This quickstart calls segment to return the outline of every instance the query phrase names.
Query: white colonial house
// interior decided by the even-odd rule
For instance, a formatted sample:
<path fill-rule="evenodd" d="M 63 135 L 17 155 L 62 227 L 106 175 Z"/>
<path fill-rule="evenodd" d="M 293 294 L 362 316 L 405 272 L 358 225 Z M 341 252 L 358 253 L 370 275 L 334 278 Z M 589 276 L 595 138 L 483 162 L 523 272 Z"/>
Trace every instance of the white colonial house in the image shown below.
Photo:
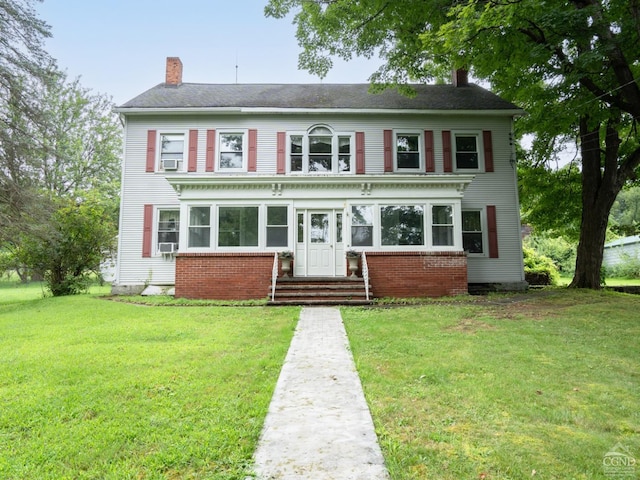
<path fill-rule="evenodd" d="M 523 111 L 479 86 L 467 83 L 465 72 L 456 72 L 452 85 L 414 85 L 415 96 L 407 97 L 390 90 L 372 95 L 367 84 L 199 84 L 182 82 L 182 64 L 177 57 L 167 58 L 167 80 L 117 108 L 124 124 L 125 133 L 118 263 L 113 293 L 140 292 L 147 285 L 175 287 L 175 296 L 193 298 L 247 299 L 265 297 L 283 274 L 276 255 L 287 250 L 294 257 L 289 279 L 340 279 L 349 277 L 346 252 L 358 251 L 360 258 L 356 275 L 365 278 L 377 297 L 438 296 L 465 293 L 479 288 L 526 289 L 523 271 L 513 127 L 513 119 Z"/>

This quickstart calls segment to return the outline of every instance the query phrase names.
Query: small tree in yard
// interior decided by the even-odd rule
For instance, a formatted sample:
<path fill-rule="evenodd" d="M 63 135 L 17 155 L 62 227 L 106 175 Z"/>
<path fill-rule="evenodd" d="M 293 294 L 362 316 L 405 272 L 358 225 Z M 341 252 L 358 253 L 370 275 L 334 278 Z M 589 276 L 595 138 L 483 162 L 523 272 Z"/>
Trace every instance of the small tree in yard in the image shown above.
<path fill-rule="evenodd" d="M 109 220 L 111 213 L 109 207 L 93 199 L 88 199 L 77 203 L 69 200 L 55 200 L 57 207 L 48 224 L 22 239 L 18 253 L 21 262 L 43 275 L 49 290 L 55 296 L 76 294 L 86 290 L 91 280 L 91 274 L 97 274 L 103 258 L 115 248 L 116 229 L 113 222 Z"/>

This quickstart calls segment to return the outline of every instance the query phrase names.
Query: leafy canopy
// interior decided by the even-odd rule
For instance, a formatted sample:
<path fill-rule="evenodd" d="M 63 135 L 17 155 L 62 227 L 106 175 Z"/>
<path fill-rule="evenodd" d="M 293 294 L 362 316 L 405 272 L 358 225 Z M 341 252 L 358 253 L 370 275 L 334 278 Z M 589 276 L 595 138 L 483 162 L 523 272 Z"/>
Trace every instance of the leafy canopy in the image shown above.
<path fill-rule="evenodd" d="M 331 56 L 338 56 L 348 60 L 353 55 L 378 56 L 383 64 L 370 78 L 378 87 L 401 86 L 409 81 L 426 82 L 444 79 L 452 69 L 467 68 L 477 78 L 487 81 L 498 94 L 525 109 L 527 115 L 516 122 L 516 135 L 533 134 L 533 144 L 526 161 L 535 167 L 556 158 L 565 141 L 576 141 L 580 149 L 581 199 L 580 231 L 575 274 L 571 287 L 600 288 L 600 275 L 607 220 L 615 198 L 624 185 L 637 177 L 640 160 L 640 140 L 637 129 L 640 107 L 640 5 L 637 0 L 418 0 L 353 2 L 349 0 L 270 0 L 265 10 L 267 15 L 282 18 L 291 13 L 297 28 L 297 39 L 303 50 L 299 58 L 299 66 L 323 77 L 331 66 Z"/>
<path fill-rule="evenodd" d="M 332 66 L 332 56 L 349 60 L 354 55 L 379 58 L 382 66 L 369 77 L 371 81 L 383 86 L 396 86 L 411 82 L 447 81 L 453 68 L 469 67 L 475 77 L 488 81 L 496 92 L 525 109 L 529 114 L 517 123 L 519 133 L 535 132 L 534 150 L 538 162 L 547 161 L 554 152 L 558 152 L 563 141 L 577 138 L 578 117 L 584 113 L 602 120 L 609 118 L 609 107 L 633 114 L 621 119 L 629 129 L 640 113 L 640 92 L 635 84 L 640 74 L 640 5 L 626 0 L 597 1 L 481 0 L 462 1 L 420 0 L 353 2 L 349 0 L 270 0 L 265 10 L 267 16 L 283 18 L 292 13 L 298 42 L 302 48 L 299 58 L 299 67 L 323 78 Z M 627 152 L 633 151 L 638 145 L 637 134 L 628 139 Z M 630 67 L 631 73 L 616 67 L 620 62 Z"/>

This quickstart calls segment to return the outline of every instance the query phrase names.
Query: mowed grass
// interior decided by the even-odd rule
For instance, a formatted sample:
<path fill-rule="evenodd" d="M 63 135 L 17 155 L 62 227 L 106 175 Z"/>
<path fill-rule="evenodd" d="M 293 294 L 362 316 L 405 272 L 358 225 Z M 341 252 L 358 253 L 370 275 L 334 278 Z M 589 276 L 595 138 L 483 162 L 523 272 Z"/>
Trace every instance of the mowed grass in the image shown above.
<path fill-rule="evenodd" d="M 424 306 L 380 309 L 343 308 L 342 314 L 388 468 L 393 480 L 408 479 L 611 479 L 603 468 L 603 456 L 618 445 L 627 449 L 640 461 L 640 296 L 609 293 L 559 290 L 516 296 L 497 296 L 486 299 L 472 298 Z M 639 478 L 640 466 L 636 466 L 631 476 L 615 478 Z"/>
<path fill-rule="evenodd" d="M 112 302 L 89 295 L 61 298 L 40 298 L 34 289 L 12 298 L 2 288 L 0 302 L 0 479 L 239 479 L 251 473 L 251 460 L 274 388 L 299 315 L 298 308 L 151 307 Z"/>

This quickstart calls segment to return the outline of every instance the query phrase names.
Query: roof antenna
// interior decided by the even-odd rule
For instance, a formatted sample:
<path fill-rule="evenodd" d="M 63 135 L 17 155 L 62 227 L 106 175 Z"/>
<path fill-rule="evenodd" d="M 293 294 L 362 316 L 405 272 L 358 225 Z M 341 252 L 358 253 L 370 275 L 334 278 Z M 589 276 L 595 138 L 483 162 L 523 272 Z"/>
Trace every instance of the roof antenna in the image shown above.
<path fill-rule="evenodd" d="M 235 83 L 238 84 L 238 54 L 236 50 L 236 57 L 235 74 Z"/>

